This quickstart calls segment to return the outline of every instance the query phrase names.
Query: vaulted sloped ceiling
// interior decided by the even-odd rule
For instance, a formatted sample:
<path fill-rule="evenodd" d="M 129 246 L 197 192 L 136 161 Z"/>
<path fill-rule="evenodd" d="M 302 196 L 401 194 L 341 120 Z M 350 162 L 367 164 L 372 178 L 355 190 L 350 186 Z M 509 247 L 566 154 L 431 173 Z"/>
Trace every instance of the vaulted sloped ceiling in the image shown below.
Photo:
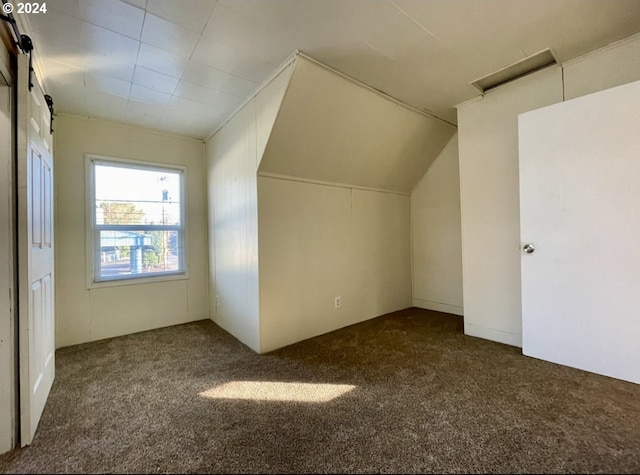
<path fill-rule="evenodd" d="M 439 119 L 409 108 L 353 80 L 346 77 L 303 55 L 299 55 L 295 62 L 294 71 L 269 139 L 259 169 L 260 174 L 300 178 L 309 180 L 358 186 L 404 193 L 409 193 L 454 133 L 456 127 Z"/>
<path fill-rule="evenodd" d="M 201 138 L 209 136 L 294 50 L 299 50 L 352 77 L 406 103 L 451 122 L 456 123 L 455 105 L 479 94 L 469 82 L 549 47 L 560 63 L 640 31 L 640 1 L 636 0 L 126 0 L 49 0 L 47 14 L 22 15 L 19 19 L 30 30 L 35 44 L 34 57 L 38 76 L 55 100 L 57 111 L 133 124 Z"/>

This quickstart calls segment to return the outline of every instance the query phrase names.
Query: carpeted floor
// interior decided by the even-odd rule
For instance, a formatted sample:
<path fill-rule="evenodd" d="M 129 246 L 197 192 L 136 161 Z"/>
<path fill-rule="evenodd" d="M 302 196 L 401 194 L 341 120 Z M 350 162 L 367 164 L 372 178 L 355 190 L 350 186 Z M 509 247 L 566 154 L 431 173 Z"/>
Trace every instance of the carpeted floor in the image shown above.
<path fill-rule="evenodd" d="M 0 456 L 0 472 L 213 472 L 234 473 L 341 472 L 510 472 L 640 472 L 640 386 L 521 356 L 520 349 L 462 335 L 462 318 L 413 308 L 359 324 L 264 355 L 255 354 L 208 320 L 62 349 L 57 352 L 57 377 L 32 446 Z"/>

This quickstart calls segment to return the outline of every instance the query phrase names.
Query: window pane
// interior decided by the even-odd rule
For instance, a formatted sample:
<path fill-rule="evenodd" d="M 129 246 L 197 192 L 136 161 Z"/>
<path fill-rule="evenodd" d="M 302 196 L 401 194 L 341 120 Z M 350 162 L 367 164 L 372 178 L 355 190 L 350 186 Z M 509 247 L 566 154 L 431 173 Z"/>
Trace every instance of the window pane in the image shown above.
<path fill-rule="evenodd" d="M 184 273 L 184 240 L 183 219 L 184 205 L 182 201 L 183 171 L 160 166 L 98 160 L 92 162 L 95 219 L 93 223 L 94 241 L 94 282 L 128 279 Z"/>
<path fill-rule="evenodd" d="M 95 213 L 97 225 L 121 224 L 130 224 L 181 225 L 181 212 L 181 173 L 170 170 L 147 169 L 135 168 L 110 164 L 96 163 L 95 168 Z"/>
<path fill-rule="evenodd" d="M 99 255 L 95 257 L 98 264 L 97 280 L 108 280 L 122 278 L 130 278 L 152 274 L 178 272 L 183 270 L 181 266 L 182 245 L 178 231 L 139 231 L 134 230 L 120 231 L 102 230 L 98 231 L 99 241 Z"/>

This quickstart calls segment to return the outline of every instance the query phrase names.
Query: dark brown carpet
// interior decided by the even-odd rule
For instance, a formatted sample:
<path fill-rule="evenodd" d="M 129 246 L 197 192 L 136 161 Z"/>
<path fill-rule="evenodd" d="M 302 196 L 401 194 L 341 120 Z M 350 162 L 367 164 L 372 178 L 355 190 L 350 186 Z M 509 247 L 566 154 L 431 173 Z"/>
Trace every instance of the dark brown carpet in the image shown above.
<path fill-rule="evenodd" d="M 255 354 L 208 320 L 62 349 L 57 352 L 57 377 L 32 446 L 0 457 L 0 472 L 16 472 L 387 472 L 640 472 L 640 386 L 521 356 L 520 349 L 462 335 L 462 318 L 411 308 L 353 326 L 264 355 Z M 252 395 L 272 397 L 273 384 L 251 386 L 251 382 L 316 383 L 319 396 L 336 385 L 349 385 L 355 388 L 327 402 L 304 402 L 206 398 L 200 392 L 219 393 L 235 383 L 254 388 Z M 314 396 L 311 386 L 294 386 L 285 397 Z"/>

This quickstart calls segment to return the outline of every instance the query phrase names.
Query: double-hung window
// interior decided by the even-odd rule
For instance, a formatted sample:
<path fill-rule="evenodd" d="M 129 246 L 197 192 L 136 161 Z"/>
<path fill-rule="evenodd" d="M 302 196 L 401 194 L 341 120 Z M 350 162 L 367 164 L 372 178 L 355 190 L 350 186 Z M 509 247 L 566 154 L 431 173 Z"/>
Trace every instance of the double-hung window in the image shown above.
<path fill-rule="evenodd" d="M 148 280 L 160 280 L 179 277 L 185 274 L 185 237 L 184 168 L 92 156 L 87 156 L 90 228 L 88 243 L 90 251 L 90 285 L 116 281 L 143 279 Z"/>

